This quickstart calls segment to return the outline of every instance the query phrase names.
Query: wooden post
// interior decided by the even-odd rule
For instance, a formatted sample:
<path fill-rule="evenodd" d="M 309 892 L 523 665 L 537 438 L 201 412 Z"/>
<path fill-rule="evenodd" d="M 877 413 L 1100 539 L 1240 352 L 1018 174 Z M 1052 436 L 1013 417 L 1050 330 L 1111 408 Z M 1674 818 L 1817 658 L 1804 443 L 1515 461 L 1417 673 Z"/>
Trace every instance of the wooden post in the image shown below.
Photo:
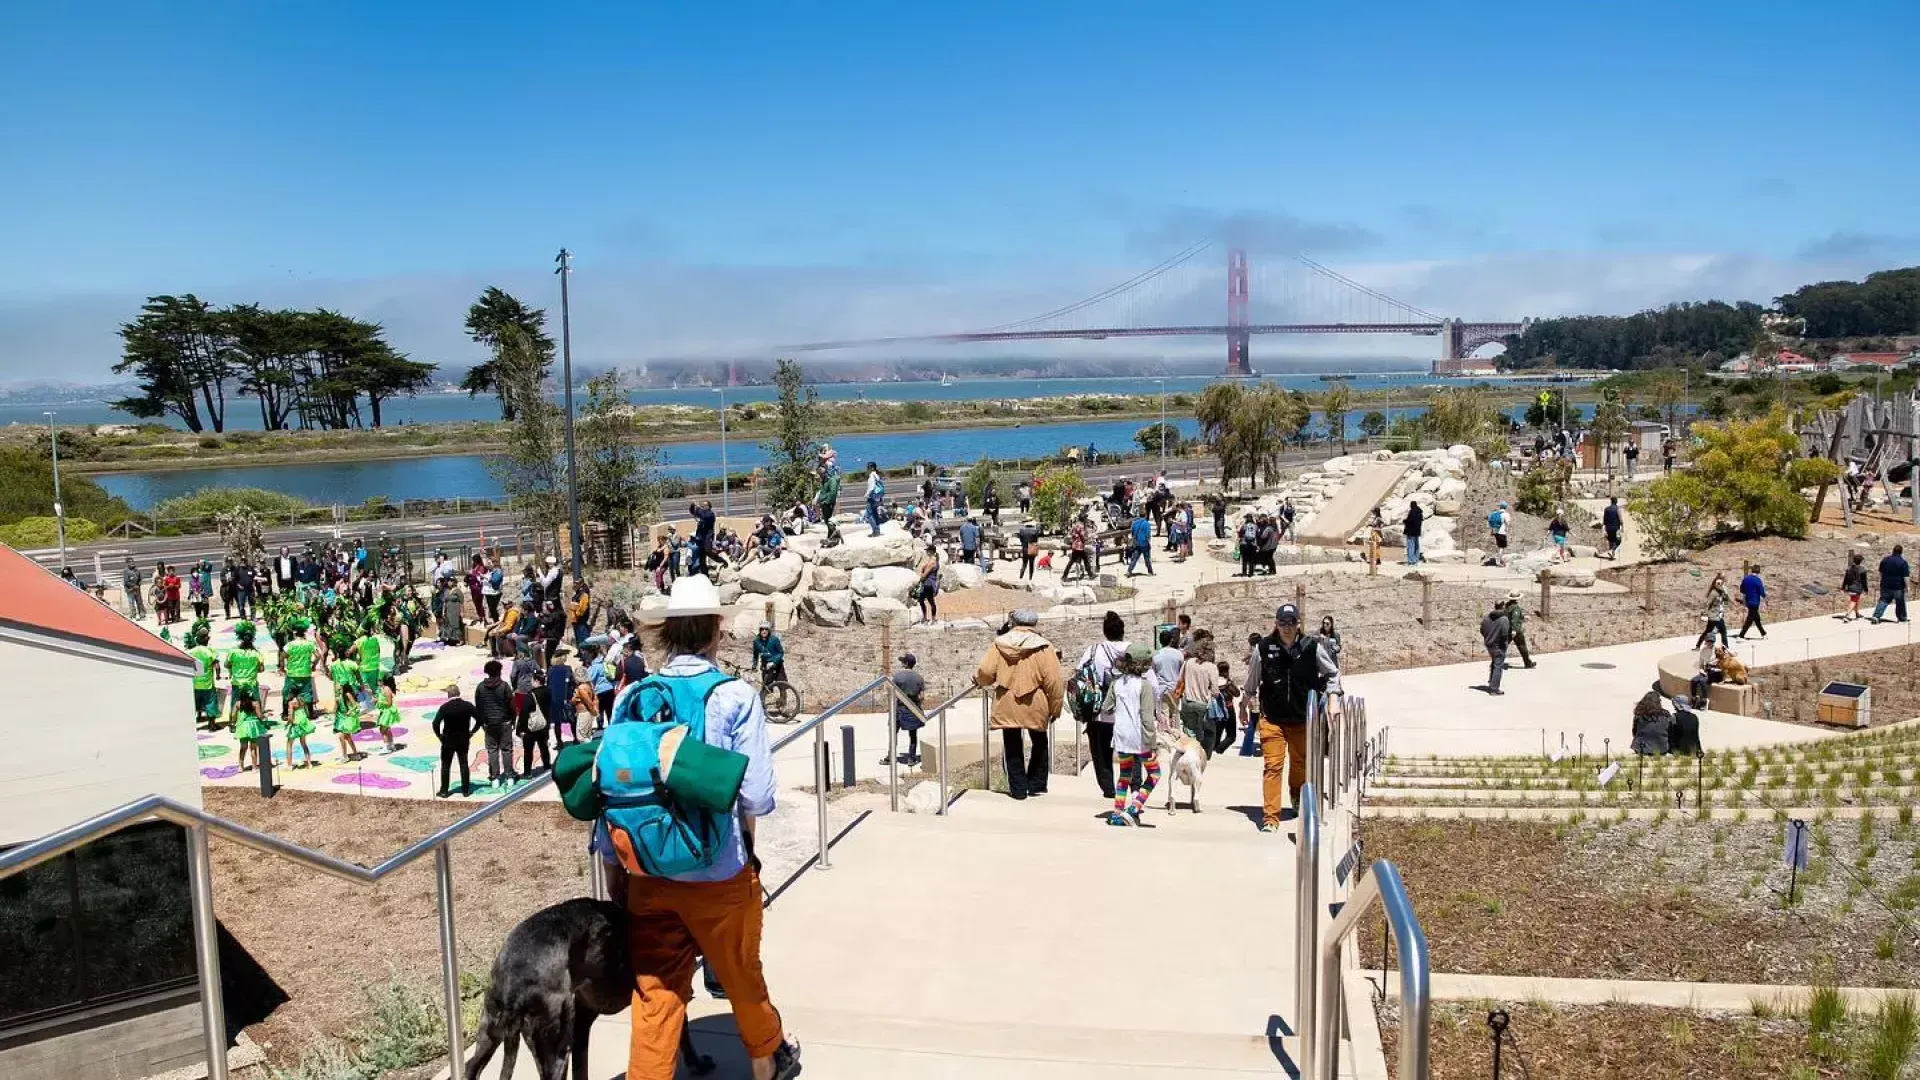
<path fill-rule="evenodd" d="M 1841 412 L 1835 421 L 1832 435 L 1829 441 L 1826 457 L 1837 464 L 1839 460 L 1839 453 L 1846 425 L 1846 413 Z M 1829 485 L 1823 483 L 1817 490 L 1811 514 L 1813 523 L 1817 525 L 1820 519 Z M 1848 501 L 1844 483 L 1841 488 L 1843 505 Z"/>
<path fill-rule="evenodd" d="M 1421 582 L 1422 588 L 1422 614 L 1421 621 L 1423 626 L 1430 630 L 1432 625 L 1432 589 L 1433 583 L 1431 578 L 1423 577 Z"/>
<path fill-rule="evenodd" d="M 1643 597 L 1643 609 L 1651 613 L 1654 609 L 1654 571 L 1652 567 L 1645 567 L 1644 572 Z"/>
<path fill-rule="evenodd" d="M 1538 580 L 1540 587 L 1540 607 L 1539 616 L 1544 622 L 1550 618 L 1551 596 L 1551 577 L 1549 569 L 1543 568 L 1538 575 Z"/>
<path fill-rule="evenodd" d="M 1304 579 L 1297 579 L 1295 590 L 1295 606 L 1304 625 L 1306 617 L 1306 609 L 1307 587 Z"/>

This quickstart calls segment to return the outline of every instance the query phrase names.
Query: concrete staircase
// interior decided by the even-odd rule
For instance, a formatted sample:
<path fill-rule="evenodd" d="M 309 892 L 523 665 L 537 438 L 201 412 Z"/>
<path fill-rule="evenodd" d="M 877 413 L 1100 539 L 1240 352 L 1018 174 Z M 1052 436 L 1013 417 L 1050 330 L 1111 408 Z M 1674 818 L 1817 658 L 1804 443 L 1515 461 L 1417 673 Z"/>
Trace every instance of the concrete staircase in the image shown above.
<path fill-rule="evenodd" d="M 959 797 L 946 818 L 877 812 L 856 826 L 833 850 L 833 869 L 810 871 L 769 908 L 763 956 L 774 999 L 802 1045 L 806 1076 L 817 1078 L 1004 1077 L 1014 1080 L 1107 1080 L 1192 1075 L 1227 1080 L 1288 1074 L 1292 1003 L 1295 853 L 1290 833 L 1258 833 L 1260 762 L 1228 753 L 1210 765 L 1198 815 L 1182 807 L 1170 816 L 1158 791 L 1141 829 L 1108 827 L 1091 775 L 1053 778 L 1051 795 L 1019 801 L 975 790 Z M 699 995 L 692 1006 L 696 1043 L 721 1063 L 720 1077 L 748 1075 L 726 1005 Z M 622 1076 L 628 1031 L 625 1016 L 603 1018 L 594 1031 L 591 1076 Z"/>

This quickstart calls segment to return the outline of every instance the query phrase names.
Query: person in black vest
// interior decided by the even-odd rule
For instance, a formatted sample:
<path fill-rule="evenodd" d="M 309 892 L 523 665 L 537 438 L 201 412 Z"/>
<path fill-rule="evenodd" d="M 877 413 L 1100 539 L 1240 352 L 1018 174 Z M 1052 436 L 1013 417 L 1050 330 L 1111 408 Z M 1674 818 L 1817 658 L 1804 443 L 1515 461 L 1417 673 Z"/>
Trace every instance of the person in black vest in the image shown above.
<path fill-rule="evenodd" d="M 1297 807 L 1307 777 L 1308 701 L 1310 693 L 1338 692 L 1338 666 L 1318 638 L 1301 632 L 1299 612 L 1293 604 L 1282 604 L 1276 612 L 1274 633 L 1260 640 L 1254 651 L 1255 666 L 1248 675 L 1248 687 L 1259 703 L 1258 735 L 1264 760 L 1262 832 L 1277 830 L 1286 806 Z"/>

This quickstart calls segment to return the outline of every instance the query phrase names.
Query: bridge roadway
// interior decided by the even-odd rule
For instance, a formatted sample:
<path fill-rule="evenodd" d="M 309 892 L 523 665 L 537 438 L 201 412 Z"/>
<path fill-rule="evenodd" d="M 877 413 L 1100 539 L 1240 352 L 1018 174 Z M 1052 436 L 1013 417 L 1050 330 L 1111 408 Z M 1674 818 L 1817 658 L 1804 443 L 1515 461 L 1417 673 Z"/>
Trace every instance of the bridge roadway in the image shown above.
<path fill-rule="evenodd" d="M 1004 1078 L 1008 1080 L 1249 1080 L 1287 1075 L 1294 1039 L 1269 1035 L 1292 1027 L 1295 846 L 1290 831 L 1258 833 L 1260 758 L 1214 757 L 1204 780 L 1201 815 L 1188 812 L 1182 786 L 1176 815 L 1165 814 L 1158 791 L 1140 829 L 1108 827 L 1091 775 L 1053 777 L 1049 796 L 1016 802 L 998 793 L 964 792 L 945 818 L 878 811 L 857 822 L 834 846 L 831 870 L 809 869 L 768 907 L 763 956 L 774 1001 L 802 1046 L 805 1075 L 825 1080 Z M 697 990 L 690 1014 L 696 1044 L 720 1063 L 719 1077 L 749 1075 L 727 1006 Z M 591 1043 L 591 1080 L 622 1076 L 630 1028 L 623 1014 L 598 1021 Z M 498 1058 L 484 1076 L 499 1076 Z"/>
<path fill-rule="evenodd" d="M 68 562 L 84 580 L 90 580 L 95 553 L 100 554 L 109 585 L 116 585 L 125 557 L 131 554 L 145 573 L 158 561 L 187 565 L 202 558 L 220 561 L 225 551 L 216 533 L 187 536 L 107 539 L 68 547 Z M 488 512 L 346 523 L 339 534 L 347 537 L 389 535 L 421 536 L 431 545 L 452 549 L 479 545 L 483 537 L 511 536 L 514 523 L 510 512 Z M 333 524 L 326 523 L 266 529 L 264 542 L 270 555 L 283 546 L 298 550 L 309 542 L 329 540 L 336 536 Z M 1115 477 L 1149 478 L 1159 468 L 1156 460 L 1137 458 L 1116 464 L 1098 466 L 1084 473 L 1095 488 L 1108 489 Z M 839 513 L 856 514 L 864 508 L 860 475 L 849 473 L 838 504 Z M 1326 448 L 1284 454 L 1283 464 L 1298 465 L 1323 459 L 1332 453 Z M 60 565 L 58 550 L 49 548 L 25 552 L 42 565 L 54 568 Z M 683 501 L 670 501 L 665 518 L 670 521 L 690 520 Z M 1170 469 L 1176 476 L 1194 471 L 1195 459 L 1172 459 Z M 1008 491 L 1003 516 L 1017 512 L 1017 504 Z M 751 505 L 752 494 L 738 491 L 735 506 Z M 722 500 L 712 495 L 717 509 Z"/>

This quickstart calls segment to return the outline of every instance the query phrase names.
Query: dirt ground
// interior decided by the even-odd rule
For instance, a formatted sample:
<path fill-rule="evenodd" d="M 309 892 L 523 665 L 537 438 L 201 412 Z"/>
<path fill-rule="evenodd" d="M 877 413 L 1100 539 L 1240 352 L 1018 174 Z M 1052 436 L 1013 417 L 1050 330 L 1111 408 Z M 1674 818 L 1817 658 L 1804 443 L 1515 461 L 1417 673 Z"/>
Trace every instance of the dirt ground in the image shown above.
<path fill-rule="evenodd" d="M 1920 661 L 1920 646 L 1899 646 L 1890 648 L 1758 670 L 1753 673 L 1752 682 L 1760 687 L 1762 698 L 1773 703 L 1773 719 L 1820 726 L 1816 705 L 1822 687 L 1835 680 L 1869 686 L 1874 727 L 1920 716 L 1920 688 L 1913 677 Z M 1836 628 L 1848 625 L 1836 620 Z"/>
<path fill-rule="evenodd" d="M 278 998 L 269 988 L 239 980 L 228 981 L 228 1012 L 276 1063 L 289 1062 L 316 1036 L 339 1034 L 367 1014 L 366 988 L 397 978 L 439 991 L 438 926 L 432 860 L 423 860 L 372 887 L 350 883 L 214 838 L 212 850 L 216 911 L 221 924 L 287 999 L 262 1019 L 260 1002 Z M 462 970 L 484 975 L 506 933 L 532 910 L 587 892 L 586 830 L 556 803 L 523 803 L 480 825 L 452 845 Z M 208 810 L 263 831 L 361 864 L 371 864 L 472 810 L 471 805 L 287 791 L 268 801 L 246 791 L 209 787 L 204 793 Z"/>
<path fill-rule="evenodd" d="M 1493 1041 L 1487 1018 L 1496 1007 L 1509 1016 L 1501 1051 L 1502 1076 L 1535 1080 L 1729 1080 L 1811 1080 L 1852 1075 L 1842 1067 L 1823 1060 L 1808 1049 L 1805 1024 L 1797 1020 L 1696 1012 L 1629 1005 L 1576 1006 L 1510 1002 L 1444 1002 L 1435 1004 L 1430 1015 L 1430 1071 L 1435 1080 L 1481 1080 L 1492 1075 Z M 1399 1037 L 1397 1002 L 1388 1002 L 1378 1009 L 1390 1073 L 1398 1075 L 1394 1059 Z"/>
<path fill-rule="evenodd" d="M 1435 972 L 1809 985 L 1821 977 L 1856 986 L 1911 986 L 1920 981 L 1920 954 L 1913 908 L 1920 895 L 1915 828 L 1882 821 L 1865 841 L 1857 822 L 1816 822 L 1814 864 L 1796 882 L 1796 905 L 1784 907 L 1789 872 L 1781 865 L 1780 826 L 1769 823 L 1698 823 L 1675 819 L 1663 823 L 1591 821 L 1578 825 L 1465 819 L 1369 820 L 1362 834 L 1368 858 L 1391 859 L 1402 872 L 1427 934 Z M 1379 928 L 1363 927 L 1363 964 L 1379 964 Z"/>

